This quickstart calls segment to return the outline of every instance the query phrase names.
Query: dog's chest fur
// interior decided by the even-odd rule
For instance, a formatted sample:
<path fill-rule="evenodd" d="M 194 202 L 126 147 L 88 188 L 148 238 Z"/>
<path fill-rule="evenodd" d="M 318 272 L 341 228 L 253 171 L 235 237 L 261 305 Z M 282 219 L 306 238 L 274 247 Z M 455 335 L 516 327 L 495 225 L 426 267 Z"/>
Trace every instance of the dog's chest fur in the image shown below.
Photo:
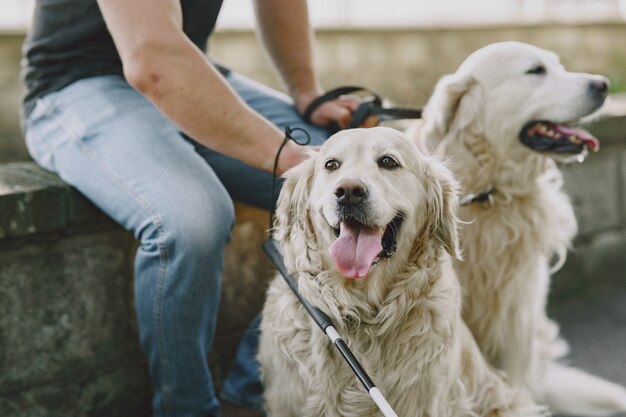
<path fill-rule="evenodd" d="M 514 381 L 526 379 L 530 366 L 521 367 L 513 364 L 532 363 L 530 342 L 536 335 L 530 334 L 532 328 L 541 328 L 541 322 L 546 322 L 545 309 L 549 284 L 550 264 L 564 258 L 570 242 L 576 231 L 576 222 L 569 199 L 561 190 L 562 182 L 560 172 L 554 168 L 537 179 L 533 187 L 521 195 L 512 194 L 497 197 L 493 207 L 484 209 L 475 204 L 461 209 L 460 218 L 469 223 L 461 229 L 461 239 L 464 260 L 455 264 L 464 293 L 463 308 L 463 317 L 475 336 L 483 352 L 493 364 L 506 370 Z M 526 361 L 519 360 L 520 357 L 528 357 Z"/>
<path fill-rule="evenodd" d="M 441 376 L 453 374 L 459 367 L 454 358 L 458 357 L 457 333 L 460 320 L 459 308 L 460 300 L 459 290 L 455 280 L 448 277 L 434 279 L 421 271 L 421 277 L 413 277 L 411 283 L 392 286 L 381 304 L 375 305 L 357 302 L 342 305 L 326 291 L 300 286 L 308 298 L 331 316 L 338 331 L 376 384 L 400 415 L 409 415 L 418 409 L 429 415 L 444 398 L 448 401 L 457 387 L 445 385 L 456 379 Z M 263 331 L 270 332 L 280 352 L 290 352 L 290 357 L 284 357 L 300 375 L 303 391 L 307 392 L 303 399 L 303 415 L 320 416 L 378 416 L 378 410 L 339 353 L 312 321 L 284 283 L 279 278 L 272 283 L 267 302 L 284 307 L 279 315 L 266 316 L 263 321 L 268 325 Z M 350 289 L 338 289 L 338 299 L 349 299 Z M 362 298 L 353 293 L 353 299 Z M 324 296 L 314 296 L 314 291 Z"/>

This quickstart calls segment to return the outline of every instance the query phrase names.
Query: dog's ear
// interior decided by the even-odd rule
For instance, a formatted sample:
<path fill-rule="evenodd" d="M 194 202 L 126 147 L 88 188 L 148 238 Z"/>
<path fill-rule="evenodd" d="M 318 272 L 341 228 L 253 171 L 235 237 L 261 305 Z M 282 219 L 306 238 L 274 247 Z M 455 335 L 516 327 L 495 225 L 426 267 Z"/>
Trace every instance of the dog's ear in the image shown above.
<path fill-rule="evenodd" d="M 425 239 L 434 240 L 436 247 L 443 247 L 451 256 L 459 259 L 461 258 L 458 239 L 458 227 L 459 221 L 457 216 L 458 206 L 458 193 L 459 187 L 450 170 L 445 167 L 444 164 L 435 157 L 430 157 L 428 162 L 430 166 L 429 172 L 426 173 L 426 207 L 427 215 L 426 234 Z"/>
<path fill-rule="evenodd" d="M 285 180 L 282 187 L 278 200 L 274 225 L 277 240 L 285 242 L 292 241 L 292 236 L 306 237 L 311 233 L 311 219 L 309 205 L 309 197 L 312 180 L 314 172 L 314 157 L 311 157 L 288 171 L 284 176 Z"/>
<path fill-rule="evenodd" d="M 472 75 L 466 72 L 460 72 L 442 77 L 436 86 L 433 94 L 424 108 L 423 123 L 420 140 L 426 141 L 427 148 L 431 151 L 437 147 L 439 141 L 445 137 L 453 128 L 459 130 L 469 126 L 475 119 L 480 109 L 482 93 L 481 89 Z"/>

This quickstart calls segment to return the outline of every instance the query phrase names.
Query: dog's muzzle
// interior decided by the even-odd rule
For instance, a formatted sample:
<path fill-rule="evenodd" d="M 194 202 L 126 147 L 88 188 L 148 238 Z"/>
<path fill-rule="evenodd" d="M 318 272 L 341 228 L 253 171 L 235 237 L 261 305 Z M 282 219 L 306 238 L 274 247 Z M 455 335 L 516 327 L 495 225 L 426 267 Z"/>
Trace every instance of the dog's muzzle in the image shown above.
<path fill-rule="evenodd" d="M 522 129 L 519 135 L 521 143 L 530 148 L 538 152 L 549 152 L 557 154 L 580 154 L 587 151 L 597 152 L 599 149 L 599 140 L 586 130 L 579 127 L 569 126 L 548 121 L 533 121 L 526 124 Z"/>

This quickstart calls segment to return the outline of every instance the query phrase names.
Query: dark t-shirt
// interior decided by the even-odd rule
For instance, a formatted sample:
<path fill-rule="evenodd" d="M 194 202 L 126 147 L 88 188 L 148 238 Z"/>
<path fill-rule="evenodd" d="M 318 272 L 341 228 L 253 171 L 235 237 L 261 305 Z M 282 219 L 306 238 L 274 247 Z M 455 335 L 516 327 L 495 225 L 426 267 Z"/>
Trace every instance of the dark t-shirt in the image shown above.
<path fill-rule="evenodd" d="M 121 60 L 106 26 L 96 0 L 37 0 L 32 25 L 23 47 L 24 59 L 22 64 L 23 76 L 27 91 L 24 104 L 25 113 L 29 113 L 36 98 L 40 97 L 50 92 L 57 91 L 77 80 L 100 75 L 123 74 Z M 206 50 L 208 37 L 214 28 L 223 0 L 181 0 L 184 33 L 202 50 Z"/>

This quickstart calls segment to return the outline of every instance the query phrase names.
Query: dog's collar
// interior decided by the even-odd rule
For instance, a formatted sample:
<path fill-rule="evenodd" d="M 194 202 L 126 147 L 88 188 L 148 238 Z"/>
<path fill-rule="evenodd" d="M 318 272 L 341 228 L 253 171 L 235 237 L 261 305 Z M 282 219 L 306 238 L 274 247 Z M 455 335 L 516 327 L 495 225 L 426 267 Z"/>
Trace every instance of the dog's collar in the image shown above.
<path fill-rule="evenodd" d="M 468 194 L 460 198 L 459 202 L 460 206 L 465 206 L 478 203 L 482 209 L 487 209 L 491 208 L 494 204 L 495 199 L 494 198 L 495 190 L 493 187 L 484 192 L 478 193 Z"/>

